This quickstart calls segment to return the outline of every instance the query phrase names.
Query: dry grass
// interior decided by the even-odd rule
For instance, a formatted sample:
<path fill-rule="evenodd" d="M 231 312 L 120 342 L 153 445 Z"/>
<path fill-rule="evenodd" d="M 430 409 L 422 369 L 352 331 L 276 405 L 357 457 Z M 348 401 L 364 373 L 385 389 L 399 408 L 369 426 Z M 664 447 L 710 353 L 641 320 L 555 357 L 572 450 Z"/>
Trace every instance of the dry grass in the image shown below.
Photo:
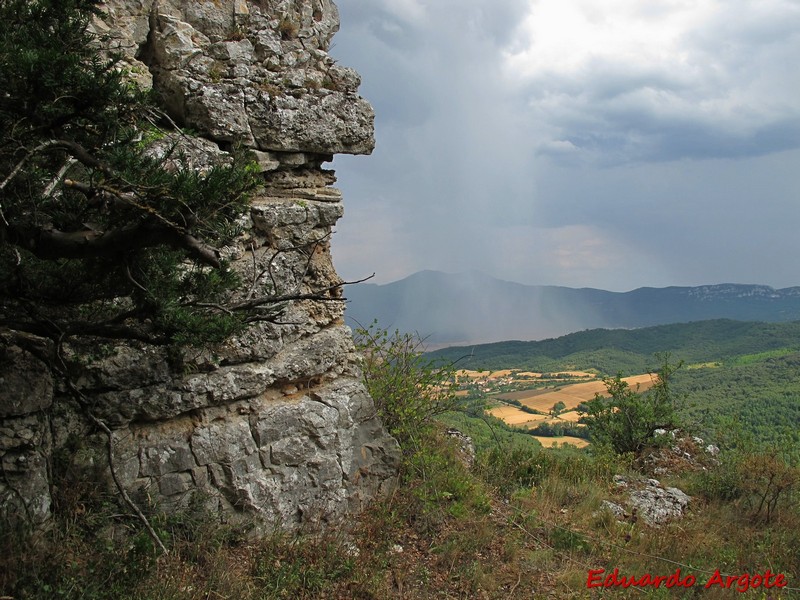
<path fill-rule="evenodd" d="M 683 573 L 695 573 L 698 583 L 688 596 L 720 600 L 740 595 L 727 589 L 700 590 L 714 568 L 732 574 L 763 572 L 766 568 L 785 574 L 795 588 L 800 557 L 793 549 L 800 547 L 800 519 L 796 510 L 786 511 L 769 527 L 749 522 L 735 503 L 705 502 L 696 496 L 685 519 L 654 530 L 631 516 L 619 522 L 599 508 L 603 499 L 622 501 L 622 493 L 610 482 L 614 470 L 621 468 L 617 460 L 562 450 L 517 455 L 500 450 L 494 454 L 497 475 L 507 480 L 515 468 L 531 473 L 530 485 L 501 496 L 481 469 L 473 473 L 457 460 L 452 443 L 435 436 L 422 452 L 392 497 L 373 505 L 347 529 L 283 534 L 256 541 L 210 519 L 158 524 L 170 532 L 170 556 L 157 558 L 148 547 L 135 548 L 144 538 L 135 534 L 117 547 L 99 542 L 96 533 L 67 526 L 48 550 L 21 543 L 3 548 L 1 597 L 34 599 L 69 598 L 88 600 L 186 600 L 355 599 L 558 598 L 571 599 L 592 598 L 585 586 L 589 569 L 618 569 L 622 575 L 670 575 L 681 562 Z M 609 598 L 682 597 L 659 589 L 609 589 Z M 30 583 L 24 591 L 9 585 L 11 569 Z M 790 600 L 792 593 L 771 589 L 769 598 Z M 691 491 L 691 480 L 665 481 Z M 100 526 L 119 516 L 94 516 Z"/>

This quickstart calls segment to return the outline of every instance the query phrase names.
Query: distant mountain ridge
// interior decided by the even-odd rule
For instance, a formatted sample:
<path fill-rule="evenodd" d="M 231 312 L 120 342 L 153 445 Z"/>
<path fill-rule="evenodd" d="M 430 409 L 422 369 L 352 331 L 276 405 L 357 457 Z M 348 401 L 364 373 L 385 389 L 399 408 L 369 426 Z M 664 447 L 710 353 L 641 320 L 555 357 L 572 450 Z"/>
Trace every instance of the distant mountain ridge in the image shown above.
<path fill-rule="evenodd" d="M 506 340 L 540 340 L 586 329 L 605 328 L 631 328 L 714 319 L 777 322 L 800 320 L 800 287 L 777 289 L 765 285 L 723 284 L 689 287 L 641 288 L 626 292 L 613 292 L 590 288 L 571 288 L 556 286 L 532 286 L 500 280 L 477 272 L 450 274 L 434 271 L 421 271 L 399 281 L 382 285 L 364 283 L 346 287 L 345 294 L 349 301 L 345 315 L 350 323 L 367 325 L 376 319 L 386 328 L 417 332 L 435 346 L 492 342 Z"/>

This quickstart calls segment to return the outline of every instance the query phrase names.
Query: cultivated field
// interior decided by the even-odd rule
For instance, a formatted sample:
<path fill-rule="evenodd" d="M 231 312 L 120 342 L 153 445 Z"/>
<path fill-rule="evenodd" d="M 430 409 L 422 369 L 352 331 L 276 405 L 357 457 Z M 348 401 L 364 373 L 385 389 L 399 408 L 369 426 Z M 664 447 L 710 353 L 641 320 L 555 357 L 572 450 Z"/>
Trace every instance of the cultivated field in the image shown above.
<path fill-rule="evenodd" d="M 563 386 L 557 390 L 536 390 L 513 392 L 496 395 L 497 399 L 515 400 L 532 409 L 547 413 L 557 402 L 564 402 L 567 410 L 575 409 L 580 403 L 593 399 L 596 393 L 606 393 L 605 384 L 601 381 L 592 381 Z M 654 384 L 653 377 L 649 374 L 645 374 L 623 378 L 632 389 L 642 391 L 649 389 Z"/>
<path fill-rule="evenodd" d="M 564 421 L 573 422 L 573 423 L 578 421 L 581 415 L 576 411 L 570 411 L 568 412 L 564 412 L 559 414 L 558 418 Z"/>
<path fill-rule="evenodd" d="M 480 371 L 466 370 L 462 369 L 455 372 L 455 375 L 460 378 L 475 379 L 496 379 L 510 376 L 513 372 L 512 370 L 484 371 Z"/>
<path fill-rule="evenodd" d="M 509 369 L 493 371 L 479 371 L 464 369 L 455 371 L 456 377 L 460 379 L 483 380 L 493 380 L 510 377 L 514 379 L 541 379 L 545 376 L 542 372 L 520 371 Z M 596 374 L 582 371 L 560 371 L 556 372 L 548 373 L 548 379 L 562 379 L 566 377 L 577 378 L 595 378 Z"/>
<path fill-rule="evenodd" d="M 553 418 L 546 415 L 531 414 L 520 410 L 514 406 L 504 405 L 488 410 L 490 414 L 504 421 L 508 424 L 514 426 L 533 426 L 552 419 Z"/>
<path fill-rule="evenodd" d="M 532 427 L 545 423 L 551 424 L 560 422 L 576 423 L 581 416 L 574 410 L 580 403 L 593 399 L 596 393 L 605 393 L 606 389 L 603 381 L 593 381 L 566 385 L 557 390 L 552 389 L 523 391 L 500 394 L 493 397 L 503 400 L 516 400 L 529 408 L 545 413 L 540 415 L 527 413 L 514 406 L 504 405 L 493 408 L 487 411 L 492 415 L 504 421 L 511 426 L 524 427 Z M 649 389 L 654 383 L 653 377 L 649 374 L 645 374 L 623 378 L 630 387 L 642 391 Z M 547 414 L 557 402 L 564 402 L 566 409 L 557 417 L 553 417 Z M 561 438 L 543 438 L 548 440 Z"/>
<path fill-rule="evenodd" d="M 533 436 L 536 439 L 545 447 L 551 447 L 559 444 L 567 443 L 575 446 L 579 448 L 585 447 L 589 445 L 588 441 L 580 438 L 569 436 L 555 437 Z"/>

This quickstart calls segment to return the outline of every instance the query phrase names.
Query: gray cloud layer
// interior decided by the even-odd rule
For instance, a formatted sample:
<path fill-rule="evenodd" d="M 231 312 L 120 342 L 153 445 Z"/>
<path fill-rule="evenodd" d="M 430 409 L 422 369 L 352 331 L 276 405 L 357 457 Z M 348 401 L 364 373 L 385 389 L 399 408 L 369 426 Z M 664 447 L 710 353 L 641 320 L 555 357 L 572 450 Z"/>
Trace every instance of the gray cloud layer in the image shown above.
<path fill-rule="evenodd" d="M 502 278 L 528 283 L 627 289 L 645 285 L 689 285 L 727 281 L 764 283 L 779 287 L 800 284 L 798 176 L 800 153 L 800 72 L 794 65 L 800 53 L 800 3 L 774 0 L 717 2 L 713 0 L 645 2 L 610 0 L 599 8 L 590 0 L 338 0 L 343 25 L 331 52 L 344 64 L 357 68 L 363 77 L 362 94 L 375 105 L 378 147 L 372 157 L 337 157 L 335 164 L 348 208 L 333 244 L 338 269 L 348 278 L 376 271 L 382 283 L 426 268 L 457 272 L 475 268 Z"/>

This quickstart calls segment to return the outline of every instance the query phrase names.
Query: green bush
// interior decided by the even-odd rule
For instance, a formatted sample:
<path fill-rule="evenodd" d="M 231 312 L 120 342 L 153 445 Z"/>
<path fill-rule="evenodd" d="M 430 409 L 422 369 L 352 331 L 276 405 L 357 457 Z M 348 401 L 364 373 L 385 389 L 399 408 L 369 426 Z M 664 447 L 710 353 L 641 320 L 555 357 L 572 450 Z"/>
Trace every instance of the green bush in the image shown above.
<path fill-rule="evenodd" d="M 653 375 L 657 378 L 652 388 L 642 393 L 632 389 L 622 378 L 621 374 L 604 380 L 610 398 L 597 393 L 595 398 L 585 403 L 585 409 L 582 421 L 586 426 L 592 441 L 596 444 L 609 446 L 619 454 L 631 453 L 638 455 L 648 446 L 656 444 L 656 431 L 660 429 L 671 430 L 682 428 L 682 424 L 679 418 L 680 405 L 670 388 L 670 378 L 683 364 L 670 364 L 668 355 L 662 358 L 662 367 Z"/>
<path fill-rule="evenodd" d="M 418 335 L 396 331 L 392 333 L 374 323 L 366 328 L 360 327 L 355 332 L 356 345 L 364 356 L 362 367 L 365 384 L 385 425 L 403 446 L 418 437 L 421 429 L 432 422 L 434 417 L 456 409 L 460 403 L 455 394 L 456 388 L 453 364 L 424 357 L 423 341 Z"/>
<path fill-rule="evenodd" d="M 776 443 L 757 442 L 749 432 L 744 431 L 737 422 L 730 422 L 720 437 L 720 452 L 719 465 L 698 475 L 698 492 L 708 499 L 726 502 L 732 501 L 745 508 L 745 512 L 754 523 L 770 523 L 778 514 L 797 502 L 797 491 L 800 486 L 800 447 L 789 439 Z"/>

